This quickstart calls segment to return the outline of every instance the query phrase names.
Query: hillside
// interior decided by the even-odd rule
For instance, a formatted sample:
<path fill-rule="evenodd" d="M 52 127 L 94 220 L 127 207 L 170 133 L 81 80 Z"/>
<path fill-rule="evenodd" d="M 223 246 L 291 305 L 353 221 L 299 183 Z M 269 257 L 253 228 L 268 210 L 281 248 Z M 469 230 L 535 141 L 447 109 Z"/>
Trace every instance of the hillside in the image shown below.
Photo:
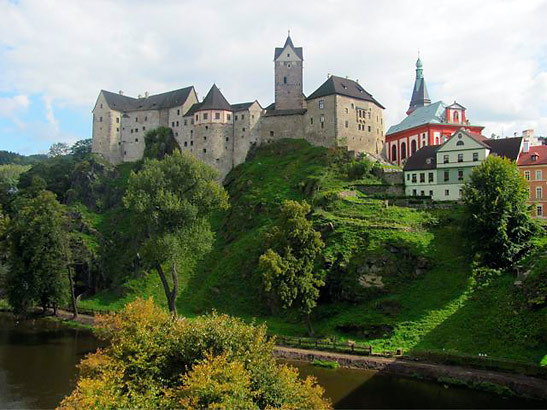
<path fill-rule="evenodd" d="M 214 309 L 251 320 L 255 318 L 266 321 L 272 332 L 285 335 L 305 335 L 305 326 L 297 315 L 289 313 L 273 317 L 262 299 L 260 278 L 256 272 L 258 258 L 263 251 L 263 235 L 275 220 L 279 206 L 284 199 L 306 200 L 313 205 L 313 225 L 320 231 L 326 244 L 320 264 L 327 274 L 327 284 L 322 290 L 320 304 L 311 316 L 315 329 L 321 336 L 370 344 L 377 350 L 394 350 L 400 347 L 412 352 L 436 351 L 475 355 L 484 353 L 491 357 L 510 359 L 539 364 L 547 352 L 547 326 L 545 304 L 540 302 L 531 307 L 529 301 L 540 295 L 544 276 L 546 240 L 538 240 L 538 256 L 529 258 L 535 265 L 521 289 L 513 285 L 515 278 L 507 272 L 481 289 L 474 287 L 471 278 L 471 262 L 459 209 L 423 210 L 388 205 L 384 199 L 371 197 L 359 192 L 358 185 L 383 183 L 370 170 L 370 164 L 349 161 L 338 154 L 300 141 L 290 140 L 259 148 L 252 158 L 232 171 L 224 182 L 230 195 L 231 209 L 215 216 L 213 223 L 217 234 L 214 249 L 197 267 L 193 274 L 180 274 L 179 314 L 192 316 Z M 163 291 L 156 274 L 131 276 L 121 285 L 80 302 L 82 307 L 101 309 L 117 309 L 138 296 L 152 296 L 160 304 L 164 304 Z M 110 222 L 120 220 L 127 226 L 129 219 L 112 210 L 98 220 Z M 124 251 L 117 249 L 122 260 Z"/>

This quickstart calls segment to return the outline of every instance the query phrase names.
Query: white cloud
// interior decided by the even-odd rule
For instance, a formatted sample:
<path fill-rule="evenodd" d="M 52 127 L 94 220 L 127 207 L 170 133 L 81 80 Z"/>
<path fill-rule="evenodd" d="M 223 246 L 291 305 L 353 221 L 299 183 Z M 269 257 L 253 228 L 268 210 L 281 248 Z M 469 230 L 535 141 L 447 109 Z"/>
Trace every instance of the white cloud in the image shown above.
<path fill-rule="evenodd" d="M 232 103 L 258 98 L 264 106 L 273 101 L 273 48 L 282 45 L 289 27 L 296 46 L 304 46 L 305 68 L 304 91 L 309 94 L 324 81 L 328 73 L 358 78 L 363 86 L 387 107 L 385 114 L 387 125 L 400 121 L 407 108 L 414 77 L 414 63 L 419 49 L 425 66 L 425 76 L 433 100 L 457 101 L 466 106 L 471 121 L 488 126 L 485 132 L 508 133 L 530 127 L 547 136 L 547 38 L 542 31 L 547 17 L 547 0 L 496 0 L 448 2 L 395 0 L 386 2 L 356 0 L 334 1 L 280 1 L 275 4 L 251 0 L 228 2 L 120 0 L 116 1 L 22 0 L 16 3 L 0 0 L 0 64 L 3 68 L 0 84 L 0 92 L 48 95 L 50 123 L 62 128 L 53 114 L 52 102 L 90 112 L 100 89 L 123 90 L 130 95 L 142 94 L 145 90 L 155 93 L 194 84 L 202 97 L 215 81 Z"/>
<path fill-rule="evenodd" d="M 27 109 L 30 104 L 29 98 L 25 95 L 17 95 L 13 97 L 0 98 L 0 117 L 7 117 L 13 120 L 16 120 L 16 115 Z"/>
<path fill-rule="evenodd" d="M 49 96 L 44 96 L 43 99 L 46 110 L 46 118 L 50 127 L 54 134 L 58 134 L 59 132 L 59 124 L 55 117 L 53 107 L 53 98 Z"/>

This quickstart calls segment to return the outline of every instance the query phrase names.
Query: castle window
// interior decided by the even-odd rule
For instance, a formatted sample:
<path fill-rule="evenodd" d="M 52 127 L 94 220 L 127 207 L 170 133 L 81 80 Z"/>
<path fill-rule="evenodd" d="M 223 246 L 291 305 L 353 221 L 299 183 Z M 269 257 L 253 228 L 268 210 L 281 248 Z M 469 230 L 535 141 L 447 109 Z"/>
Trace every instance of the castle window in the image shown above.
<path fill-rule="evenodd" d="M 191 130 L 190 133 L 191 139 L 193 136 L 193 130 Z"/>
<path fill-rule="evenodd" d="M 321 114 L 320 117 L 320 122 L 323 123 L 324 123 L 325 119 L 325 118 L 324 114 Z"/>
<path fill-rule="evenodd" d="M 208 130 L 208 126 L 205 126 L 205 129 Z"/>
<path fill-rule="evenodd" d="M 135 142 L 138 142 L 138 138 L 135 138 Z"/>
<path fill-rule="evenodd" d="M 190 141 L 190 145 L 193 146 L 193 141 Z"/>
<path fill-rule="evenodd" d="M 285 75 L 283 78 L 283 83 L 286 84 L 287 84 L 287 78 Z"/>
<path fill-rule="evenodd" d="M 180 115 L 180 109 L 177 110 L 177 115 Z"/>
<path fill-rule="evenodd" d="M 256 118 L 254 117 L 256 116 L 252 115 L 252 119 Z"/>
<path fill-rule="evenodd" d="M 206 153 L 207 151 L 205 147 L 203 150 L 203 153 Z"/>
<path fill-rule="evenodd" d="M 124 151 L 124 155 L 127 155 L 127 151 Z"/>
<path fill-rule="evenodd" d="M 206 120 L 208 119 L 208 113 L 203 113 L 203 119 Z"/>
<path fill-rule="evenodd" d="M 135 117 L 136 122 L 138 122 L 138 117 Z"/>
<path fill-rule="evenodd" d="M 173 120 L 172 125 L 172 127 L 175 127 L 175 123 Z"/>
<path fill-rule="evenodd" d="M 195 119 L 197 122 L 199 120 L 199 116 L 200 115 L 196 114 Z"/>
<path fill-rule="evenodd" d="M 241 114 L 241 120 L 244 120 L 245 117 L 244 114 Z"/>
<path fill-rule="evenodd" d="M 237 121 L 238 119 L 238 115 L 235 115 L 234 120 Z"/>
<path fill-rule="evenodd" d="M 116 131 L 119 132 L 119 127 L 118 128 L 117 126 Z"/>
<path fill-rule="evenodd" d="M 146 129 L 145 125 L 144 127 L 143 125 L 142 130 L 145 131 Z"/>
<path fill-rule="evenodd" d="M 290 53 L 289 54 L 288 52 L 287 57 L 290 57 Z"/>
<path fill-rule="evenodd" d="M 145 116 L 144 121 L 147 122 L 147 116 Z"/>
<path fill-rule="evenodd" d="M 310 117 L 310 124 L 313 125 L 313 117 Z"/>
<path fill-rule="evenodd" d="M 351 105 L 352 110 L 353 109 L 355 108 L 355 107 L 353 103 Z M 347 88 L 346 86 L 345 88 Z"/>
<path fill-rule="evenodd" d="M 270 131 L 270 133 L 269 133 L 272 138 L 274 135 L 274 131 Z"/>
<path fill-rule="evenodd" d="M 185 119 L 184 122 L 184 126 L 187 126 L 187 119 Z"/>
<path fill-rule="evenodd" d="M 230 121 L 231 119 L 231 114 L 227 114 L 227 120 Z"/>
<path fill-rule="evenodd" d="M 175 136 L 178 137 L 179 133 L 178 135 L 178 132 L 175 132 Z"/>
<path fill-rule="evenodd" d="M 178 127 L 180 123 L 178 122 L 180 121 L 176 121 L 176 126 Z"/>
<path fill-rule="evenodd" d="M 187 148 L 188 143 L 186 140 L 184 143 L 185 148 L 186 146 Z"/>
<path fill-rule="evenodd" d="M 103 121 L 103 117 L 102 116 L 99 118 L 99 122 L 102 122 Z"/>
<path fill-rule="evenodd" d="M 119 123 L 120 122 L 120 118 L 118 117 L 116 117 L 116 123 Z"/>
<path fill-rule="evenodd" d="M 371 126 L 368 126 L 368 132 L 371 132 Z"/>
<path fill-rule="evenodd" d="M 321 128 L 324 128 L 324 122 L 321 122 Z"/>
<path fill-rule="evenodd" d="M 289 62 L 287 65 L 288 68 L 291 68 L 291 64 Z"/>
<path fill-rule="evenodd" d="M 324 100 L 322 99 L 320 99 L 318 103 L 319 105 L 319 109 L 322 109 L 320 110 L 324 109 Z"/>
<path fill-rule="evenodd" d="M 207 139 L 206 135 L 205 137 L 204 135 L 204 141 L 208 140 Z"/>
<path fill-rule="evenodd" d="M 103 104 L 100 104 L 100 108 L 102 109 L 103 108 Z"/>
<path fill-rule="evenodd" d="M 346 119 L 345 124 L 345 128 L 348 128 L 349 127 L 349 123 Z"/>
<path fill-rule="evenodd" d="M 348 114 L 349 112 L 349 110 L 346 106 L 345 111 L 345 113 Z"/>
<path fill-rule="evenodd" d="M 229 137 L 226 137 L 226 142 L 230 141 L 229 140 Z"/>
<path fill-rule="evenodd" d="M 215 118 L 216 120 L 220 120 L 220 112 L 216 112 L 215 114 Z"/>
<path fill-rule="evenodd" d="M 246 129 L 244 126 L 242 129 L 242 132 L 245 132 L 246 130 Z"/>
<path fill-rule="evenodd" d="M 133 133 L 133 129 L 132 128 L 130 132 Z"/>
<path fill-rule="evenodd" d="M 135 130 L 136 134 L 139 130 L 137 127 Z"/>

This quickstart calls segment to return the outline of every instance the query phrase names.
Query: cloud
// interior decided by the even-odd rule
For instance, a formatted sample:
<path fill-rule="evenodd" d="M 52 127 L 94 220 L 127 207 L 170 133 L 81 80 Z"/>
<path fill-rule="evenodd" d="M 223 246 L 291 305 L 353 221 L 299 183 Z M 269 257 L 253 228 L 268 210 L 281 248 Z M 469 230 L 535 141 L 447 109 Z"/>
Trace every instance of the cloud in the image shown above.
<path fill-rule="evenodd" d="M 29 98 L 25 95 L 18 95 L 11 97 L 0 97 L 0 117 L 6 117 L 11 119 L 16 120 L 15 116 L 19 113 L 26 110 L 30 104 Z"/>
<path fill-rule="evenodd" d="M 547 0 L 482 0 L 461 0 L 458 4 L 428 0 L 417 2 L 398 0 L 383 2 L 368 0 L 322 1 L 279 1 L 275 4 L 250 0 L 231 2 L 216 0 L 206 2 L 165 0 L 160 3 L 141 0 L 120 0 L 116 1 L 24 0 L 17 2 L 0 0 L 0 63 L 3 73 L 0 79 L 0 92 L 21 95 L 45 95 L 47 122 L 62 135 L 65 124 L 54 115 L 57 107 L 68 107 L 89 114 L 100 89 L 123 90 L 129 95 L 161 92 L 194 84 L 202 97 L 214 81 L 232 103 L 257 99 L 265 106 L 273 101 L 273 48 L 283 44 L 288 27 L 296 45 L 304 47 L 305 67 L 304 90 L 308 95 L 325 80 L 328 73 L 355 78 L 386 107 L 385 122 L 388 127 L 404 118 L 414 79 L 414 63 L 419 49 L 424 62 L 426 80 L 433 100 L 458 101 L 468 108 L 468 115 L 474 123 L 488 125 L 486 132 L 507 133 L 534 126 L 537 132 L 547 135 L 547 39 L 543 32 Z"/>

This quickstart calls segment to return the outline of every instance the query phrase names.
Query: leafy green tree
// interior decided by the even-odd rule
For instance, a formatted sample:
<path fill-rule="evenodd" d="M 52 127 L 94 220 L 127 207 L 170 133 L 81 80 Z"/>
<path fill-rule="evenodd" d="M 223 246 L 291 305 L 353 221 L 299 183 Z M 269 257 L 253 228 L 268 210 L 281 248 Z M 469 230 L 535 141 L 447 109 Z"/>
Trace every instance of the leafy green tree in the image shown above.
<path fill-rule="evenodd" d="M 20 198 L 17 202 L 15 214 L 9 226 L 8 237 L 10 248 L 9 263 L 10 267 L 7 279 L 7 290 L 9 303 L 17 312 L 24 312 L 30 305 L 39 304 L 44 307 L 51 304 L 57 306 L 67 301 L 70 291 L 69 286 L 72 280 L 69 268 L 69 248 L 64 207 L 58 203 L 53 193 L 46 191 L 42 191 L 32 198 Z"/>
<path fill-rule="evenodd" d="M 172 155 L 175 150 L 179 148 L 177 143 L 174 137 L 172 129 L 167 127 L 158 127 L 158 128 L 148 131 L 145 136 L 145 145 L 144 158 L 156 159 L 161 160 L 166 155 Z"/>
<path fill-rule="evenodd" d="M 324 285 L 324 271 L 316 268 L 315 263 L 317 257 L 323 248 L 324 244 L 319 233 L 314 230 L 311 222 L 305 217 L 310 213 L 311 207 L 305 201 L 301 203 L 295 201 L 287 200 L 282 203 L 280 219 L 266 238 L 266 242 L 269 247 L 259 260 L 259 266 L 262 276 L 264 288 L 270 297 L 270 306 L 276 306 L 280 303 L 284 309 L 296 307 L 304 316 L 309 333 L 313 334 L 310 316 L 312 310 L 316 305 L 319 294 L 319 288 Z"/>
<path fill-rule="evenodd" d="M 25 172 L 29 170 L 30 166 L 22 165 L 10 164 L 8 165 L 0 165 L 0 206 L 5 210 L 7 210 L 9 204 L 14 197 L 17 191 L 17 187 L 19 180 L 20 175 Z"/>
<path fill-rule="evenodd" d="M 80 160 L 84 159 L 87 155 L 91 153 L 92 143 L 92 139 L 84 139 L 78 141 L 71 146 L 69 153 L 77 159 Z"/>
<path fill-rule="evenodd" d="M 95 326 L 98 336 L 110 344 L 87 357 L 80 363 L 80 375 L 75 390 L 60 405 L 60 409 L 132 408 L 147 409 L 206 409 L 328 409 L 332 406 L 323 397 L 323 390 L 313 378 L 299 379 L 297 370 L 277 363 L 273 355 L 274 339 L 268 337 L 266 327 L 246 324 L 242 320 L 223 315 L 212 314 L 191 320 L 173 318 L 151 301 L 137 300 L 118 313 L 98 318 Z"/>
<path fill-rule="evenodd" d="M 217 181 L 218 174 L 213 168 L 189 155 L 176 151 L 171 155 L 165 156 L 163 160 L 145 160 L 143 167 L 138 173 L 132 172 L 124 200 L 125 206 L 135 214 L 135 222 L 140 228 L 143 236 L 141 252 L 143 263 L 149 268 L 155 269 L 159 275 L 165 292 L 169 310 L 176 315 L 176 299 L 178 291 L 178 271 L 180 267 L 191 268 L 197 259 L 211 249 L 213 237 L 208 218 L 214 210 L 228 207 L 227 194 Z M 170 271 L 170 284 L 163 269 Z"/>
<path fill-rule="evenodd" d="M 530 215 L 530 208 L 527 202 L 529 195 L 526 181 L 518 172 L 516 165 L 507 159 L 491 155 L 477 167 L 473 171 L 463 188 L 463 197 L 467 220 L 467 229 L 481 264 L 494 268 L 504 268 L 519 260 L 530 248 L 531 240 L 537 231 L 537 227 Z"/>
<path fill-rule="evenodd" d="M 71 150 L 68 144 L 63 142 L 59 142 L 51 145 L 48 152 L 47 156 L 51 158 L 53 157 L 64 156 L 70 154 Z"/>

